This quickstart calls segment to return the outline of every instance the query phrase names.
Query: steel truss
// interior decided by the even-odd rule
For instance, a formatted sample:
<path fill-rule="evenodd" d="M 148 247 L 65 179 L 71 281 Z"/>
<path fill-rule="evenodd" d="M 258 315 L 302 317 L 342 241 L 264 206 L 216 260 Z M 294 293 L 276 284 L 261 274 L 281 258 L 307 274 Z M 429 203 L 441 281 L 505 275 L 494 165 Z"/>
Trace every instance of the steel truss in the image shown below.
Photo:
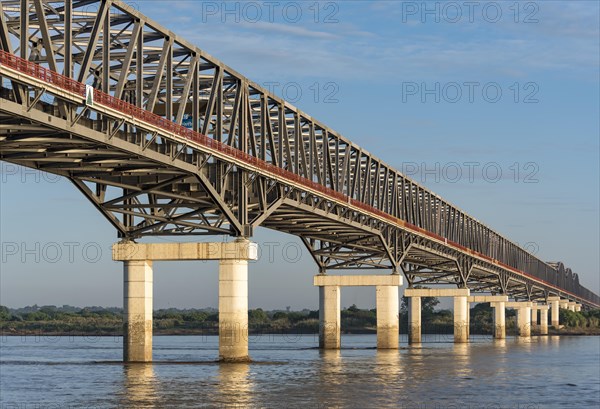
<path fill-rule="evenodd" d="M 558 295 L 598 307 L 600 298 L 579 284 L 578 276 L 560 264 L 547 264 L 435 194 L 411 180 L 333 130 L 263 88 L 118 0 L 49 1 L 45 0 L 1 0 L 0 47 L 4 51 L 58 73 L 180 125 L 186 120 L 194 131 L 297 177 L 293 180 L 262 171 L 232 156 L 224 156 L 122 112 L 118 106 L 86 105 L 84 98 L 55 85 L 1 66 L 3 79 L 0 91 L 0 158 L 5 161 L 61 175 L 69 179 L 117 229 L 120 237 L 135 239 L 143 236 L 224 234 L 251 236 L 255 227 L 262 226 L 300 236 L 323 273 L 335 269 L 386 269 L 404 273 L 410 284 L 452 284 L 483 292 L 508 294 L 518 299 L 544 300 L 548 295 Z M 310 188 L 306 181 L 326 188 L 326 195 Z"/>

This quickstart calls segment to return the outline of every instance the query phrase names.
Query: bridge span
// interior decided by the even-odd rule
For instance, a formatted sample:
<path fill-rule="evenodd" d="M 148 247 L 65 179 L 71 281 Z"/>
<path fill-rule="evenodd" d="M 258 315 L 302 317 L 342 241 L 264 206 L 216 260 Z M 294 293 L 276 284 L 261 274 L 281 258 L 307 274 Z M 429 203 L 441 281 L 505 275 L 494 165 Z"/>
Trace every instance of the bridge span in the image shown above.
<path fill-rule="evenodd" d="M 575 308 L 600 308 L 600 297 L 579 284 L 578 276 L 561 263 L 545 263 L 449 202 L 411 180 L 359 146 L 120 1 L 114 0 L 1 0 L 0 5 L 0 160 L 66 177 L 113 224 L 122 242 L 115 245 L 114 258 L 125 263 L 125 359 L 146 361 L 151 359 L 152 297 L 152 260 L 220 259 L 220 300 L 221 356 L 229 360 L 247 357 L 247 260 L 252 259 L 251 237 L 258 226 L 299 236 L 315 260 L 321 304 L 321 347 L 339 347 L 339 289 L 348 284 L 377 286 L 379 347 L 397 347 L 397 288 L 405 278 L 412 292 L 414 342 L 420 338 L 419 298 L 434 290 L 455 298 L 455 341 L 468 340 L 468 303 L 475 294 L 485 294 L 496 307 L 498 328 L 504 328 L 503 312 L 509 297 L 518 302 L 521 333 L 527 336 L 532 311 L 547 311 L 542 305 L 552 305 L 552 323 L 557 326 L 559 305 Z M 135 244 L 136 239 L 153 236 L 191 236 L 196 235 L 228 235 L 236 237 L 228 253 L 185 249 Z M 351 269 L 386 271 L 392 274 L 368 274 L 358 281 L 329 273 Z M 414 287 L 443 285 L 415 293 Z"/>

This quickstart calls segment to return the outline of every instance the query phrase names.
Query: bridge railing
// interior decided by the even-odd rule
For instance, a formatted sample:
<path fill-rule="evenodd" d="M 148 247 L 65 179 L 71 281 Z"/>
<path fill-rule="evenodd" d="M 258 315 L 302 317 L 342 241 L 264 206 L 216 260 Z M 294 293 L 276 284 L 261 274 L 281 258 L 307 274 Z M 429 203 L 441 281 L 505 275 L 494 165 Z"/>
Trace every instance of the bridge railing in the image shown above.
<path fill-rule="evenodd" d="M 252 166 L 284 179 L 303 186 L 382 218 L 392 223 L 445 243 L 459 249 L 464 252 L 484 259 L 490 262 L 524 275 L 534 278 L 550 286 L 559 286 L 561 290 L 565 290 L 599 305 L 600 297 L 583 287 L 566 289 L 564 283 L 560 286 L 558 274 L 554 280 L 550 279 L 546 271 L 543 277 L 526 273 L 497 260 L 422 228 L 395 217 L 383 211 L 309 179 L 265 161 L 217 140 L 178 124 L 168 119 L 98 90 L 94 88 L 94 103 L 98 103 L 115 110 L 123 114 L 137 119 L 184 138 L 200 145 L 219 152 Z M 8 52 L 0 50 L 0 63 L 20 72 L 85 98 L 86 85 Z"/>

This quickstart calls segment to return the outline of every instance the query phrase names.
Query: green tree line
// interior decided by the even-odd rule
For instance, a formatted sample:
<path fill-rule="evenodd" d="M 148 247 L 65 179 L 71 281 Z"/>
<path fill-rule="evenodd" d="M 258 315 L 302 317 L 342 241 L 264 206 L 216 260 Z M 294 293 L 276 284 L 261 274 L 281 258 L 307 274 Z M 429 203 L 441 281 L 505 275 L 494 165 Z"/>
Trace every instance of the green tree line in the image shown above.
<path fill-rule="evenodd" d="M 47 306 L 40 307 L 36 305 L 18 309 L 11 309 L 0 305 L 0 330 L 4 334 L 22 334 L 33 333 L 113 335 L 122 333 L 122 308 L 87 307 L 83 308 Z M 154 332 L 160 334 L 218 334 L 218 311 L 214 309 L 179 309 L 171 308 L 155 310 L 153 318 Z M 248 311 L 249 329 L 251 333 L 317 333 L 319 324 L 319 312 L 314 310 L 292 311 L 268 311 L 258 308 Z M 451 310 L 435 308 L 439 303 L 439 299 L 423 297 L 422 302 L 422 333 L 453 333 L 453 314 Z M 341 331 L 347 333 L 370 333 L 376 331 L 376 309 L 359 309 L 355 304 L 341 311 Z M 569 329 L 596 330 L 600 329 L 600 310 L 576 312 L 560 310 L 560 323 Z M 476 304 L 470 311 L 471 334 L 493 334 L 493 310 L 488 304 Z M 403 297 L 399 313 L 402 333 L 406 333 L 408 329 L 408 301 Z M 515 310 L 506 309 L 507 332 L 514 333 L 516 327 Z"/>

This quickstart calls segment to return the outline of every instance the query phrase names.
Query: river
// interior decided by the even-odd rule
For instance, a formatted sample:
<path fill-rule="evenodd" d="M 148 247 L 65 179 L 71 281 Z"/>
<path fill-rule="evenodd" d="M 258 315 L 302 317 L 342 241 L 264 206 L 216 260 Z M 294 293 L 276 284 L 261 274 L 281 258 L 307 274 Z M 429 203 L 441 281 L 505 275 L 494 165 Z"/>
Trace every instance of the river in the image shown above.
<path fill-rule="evenodd" d="M 500 341 L 474 335 L 470 344 L 452 344 L 450 336 L 425 335 L 421 347 L 407 347 L 405 337 L 401 338 L 401 350 L 377 351 L 375 335 L 343 335 L 341 351 L 318 351 L 316 335 L 295 336 L 263 335 L 251 337 L 250 351 L 253 362 L 249 364 L 221 364 L 214 362 L 218 352 L 218 339 L 214 336 L 154 336 L 154 363 L 125 365 L 119 362 L 122 353 L 120 337 L 1 337 L 0 342 L 0 389 L 2 409 L 87 408 L 401 408 L 435 409 L 450 408 L 522 409 L 545 408 L 600 408 L 600 336 L 551 336 L 526 339 L 510 338 Z"/>

